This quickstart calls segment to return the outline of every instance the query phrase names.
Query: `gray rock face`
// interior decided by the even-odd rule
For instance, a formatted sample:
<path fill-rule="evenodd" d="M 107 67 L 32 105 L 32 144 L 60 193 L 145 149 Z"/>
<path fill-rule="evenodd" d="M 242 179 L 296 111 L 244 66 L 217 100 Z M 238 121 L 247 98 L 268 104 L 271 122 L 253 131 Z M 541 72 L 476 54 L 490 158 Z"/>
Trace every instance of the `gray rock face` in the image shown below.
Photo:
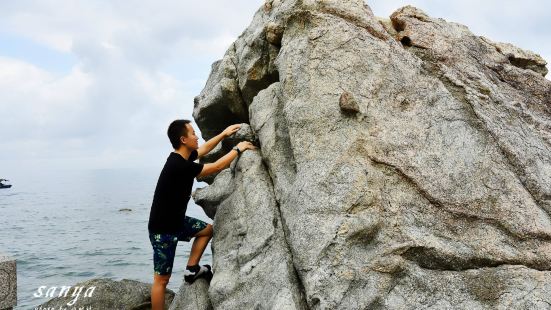
<path fill-rule="evenodd" d="M 201 163 L 210 163 L 214 162 L 225 155 L 235 146 L 241 141 L 249 141 L 255 145 L 259 145 L 255 134 L 247 123 L 243 123 L 238 131 L 234 133 L 231 137 L 226 138 L 200 160 Z M 205 177 L 198 178 L 197 180 L 212 184 L 217 174 L 213 174 Z"/>
<path fill-rule="evenodd" d="M 56 297 L 41 305 L 41 309 L 85 309 L 89 307 L 92 309 L 120 309 L 143 310 L 151 309 L 151 284 L 142 283 L 137 281 L 124 279 L 120 281 L 116 281 L 109 279 L 98 278 L 78 283 L 70 287 L 67 292 L 60 297 Z M 174 292 L 167 289 L 165 295 L 165 309 L 168 309 L 174 297 Z M 62 287 L 56 287 L 54 294 L 57 296 L 62 292 Z"/>
<path fill-rule="evenodd" d="M 214 201 L 218 202 L 216 209 L 206 214 L 215 213 L 213 226 L 215 237 L 212 242 L 215 275 L 210 284 L 209 295 L 215 309 L 305 309 L 303 291 L 298 280 L 281 221 L 280 210 L 274 194 L 271 179 L 258 150 L 248 150 L 242 154 L 232 167 L 220 173 L 213 184 L 206 188 L 196 190 L 194 198 L 197 204 L 212 207 Z"/>
<path fill-rule="evenodd" d="M 194 193 L 195 200 L 214 218 L 213 256 L 215 273 L 208 292 L 214 309 L 266 308 L 271 309 L 415 309 L 423 308 L 508 309 L 551 309 L 551 82 L 544 78 L 546 61 L 534 53 L 472 34 L 465 26 L 430 17 L 420 10 L 409 6 L 396 10 L 388 20 L 377 19 L 362 0 L 271 0 L 258 10 L 252 22 L 213 69 L 206 86 L 196 100 L 194 115 L 204 137 L 215 135 L 231 123 L 248 122 L 261 148 L 245 152 L 238 161 L 214 179 L 211 185 Z"/>
<path fill-rule="evenodd" d="M 0 254 L 0 309 L 7 309 L 16 306 L 17 302 L 17 280 L 16 263 L 15 259 L 5 255 Z"/>
<path fill-rule="evenodd" d="M 209 286 L 208 282 L 204 279 L 198 279 L 192 284 L 187 283 L 183 282 L 178 292 L 175 296 L 170 306 L 169 310 L 213 310 L 208 294 L 208 290 Z"/>

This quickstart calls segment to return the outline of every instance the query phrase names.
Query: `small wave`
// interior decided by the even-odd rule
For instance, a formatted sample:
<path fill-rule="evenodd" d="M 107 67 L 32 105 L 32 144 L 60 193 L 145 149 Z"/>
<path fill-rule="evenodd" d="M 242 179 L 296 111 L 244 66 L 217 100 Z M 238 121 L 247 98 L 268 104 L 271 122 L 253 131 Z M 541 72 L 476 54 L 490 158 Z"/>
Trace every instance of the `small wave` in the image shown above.
<path fill-rule="evenodd" d="M 112 255 L 112 253 L 106 253 L 105 250 L 90 250 L 88 251 L 84 251 L 86 252 L 76 254 L 76 255 L 81 256 L 99 256 Z"/>
<path fill-rule="evenodd" d="M 35 270 L 39 268 L 49 267 L 51 265 L 47 263 L 44 263 L 42 257 L 32 256 L 24 259 L 19 257 L 16 258 L 16 260 L 18 267 L 29 266 L 30 266 L 29 270 Z"/>
<path fill-rule="evenodd" d="M 63 274 L 65 276 L 69 276 L 86 277 L 90 277 L 95 275 L 95 272 L 90 271 L 86 271 L 80 272 L 71 271 Z"/>
<path fill-rule="evenodd" d="M 79 248 L 78 246 L 75 246 L 67 248 L 60 250 L 63 251 L 68 251 L 75 250 Z"/>
<path fill-rule="evenodd" d="M 126 266 L 133 265 L 129 263 L 124 261 L 119 261 L 121 262 L 109 262 L 105 265 L 110 266 Z"/>

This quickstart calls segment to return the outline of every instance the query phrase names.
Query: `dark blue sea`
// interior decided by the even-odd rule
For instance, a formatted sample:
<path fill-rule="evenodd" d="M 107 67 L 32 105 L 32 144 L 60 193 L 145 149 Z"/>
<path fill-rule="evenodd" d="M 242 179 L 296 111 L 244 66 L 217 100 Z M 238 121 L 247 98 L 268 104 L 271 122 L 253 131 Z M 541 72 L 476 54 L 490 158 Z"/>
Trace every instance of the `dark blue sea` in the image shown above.
<path fill-rule="evenodd" d="M 14 309 L 31 309 L 49 299 L 32 296 L 40 286 L 68 286 L 93 278 L 130 279 L 151 283 L 153 278 L 152 252 L 148 237 L 147 224 L 154 189 L 161 169 L 117 169 L 62 171 L 35 170 L 0 176 L 8 179 L 13 186 L 9 189 L 0 189 L 0 253 L 14 257 L 17 261 L 18 306 Z M 176 291 L 181 283 L 192 243 L 179 242 L 173 272 L 168 288 Z M 196 206 L 191 199 L 186 214 L 212 223 L 200 207 Z M 201 264 L 212 263 L 210 243 L 201 260 Z M 208 184 L 195 182 L 194 189 Z M 132 211 L 118 211 L 124 207 Z M 11 172 L 18 167 L 10 167 Z"/>

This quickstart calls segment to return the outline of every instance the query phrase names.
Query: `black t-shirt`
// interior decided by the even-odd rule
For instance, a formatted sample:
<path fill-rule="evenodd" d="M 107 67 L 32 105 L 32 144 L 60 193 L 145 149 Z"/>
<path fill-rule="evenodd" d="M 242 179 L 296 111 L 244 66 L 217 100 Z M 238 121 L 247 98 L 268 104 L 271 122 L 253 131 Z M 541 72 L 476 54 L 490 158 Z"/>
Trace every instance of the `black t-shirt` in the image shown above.
<path fill-rule="evenodd" d="M 175 233 L 180 231 L 185 215 L 188 202 L 190 198 L 194 179 L 202 170 L 203 164 L 192 162 L 198 158 L 198 152 L 194 149 L 187 160 L 178 153 L 171 152 L 161 172 L 156 186 L 149 218 L 148 229 L 150 233 Z"/>

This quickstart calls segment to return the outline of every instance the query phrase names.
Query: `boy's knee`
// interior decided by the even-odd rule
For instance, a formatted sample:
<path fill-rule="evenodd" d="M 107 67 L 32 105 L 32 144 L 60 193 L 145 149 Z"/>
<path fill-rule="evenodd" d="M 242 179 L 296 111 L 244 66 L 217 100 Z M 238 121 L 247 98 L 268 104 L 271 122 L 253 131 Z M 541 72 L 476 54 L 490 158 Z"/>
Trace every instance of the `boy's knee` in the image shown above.
<path fill-rule="evenodd" d="M 170 277 L 172 275 L 157 275 L 157 273 L 154 277 L 154 282 L 161 285 L 165 286 L 169 283 Z"/>
<path fill-rule="evenodd" d="M 207 226 L 199 232 L 194 235 L 194 237 L 212 237 L 213 233 L 213 227 L 211 224 L 207 224 Z"/>

